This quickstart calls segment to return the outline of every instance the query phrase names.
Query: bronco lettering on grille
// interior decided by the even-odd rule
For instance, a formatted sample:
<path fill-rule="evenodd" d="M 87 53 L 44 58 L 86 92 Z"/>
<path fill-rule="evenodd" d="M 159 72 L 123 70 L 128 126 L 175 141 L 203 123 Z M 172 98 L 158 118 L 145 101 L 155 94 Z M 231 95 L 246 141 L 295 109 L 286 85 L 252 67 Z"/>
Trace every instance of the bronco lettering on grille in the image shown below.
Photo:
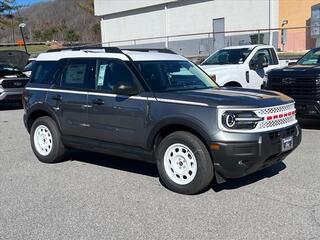
<path fill-rule="evenodd" d="M 286 112 L 288 113 L 283 113 L 271 116 L 267 116 L 266 115 L 265 120 L 272 121 L 270 120 L 280 119 L 285 117 L 289 117 L 295 115 L 296 113 L 295 109 L 294 111 Z"/>

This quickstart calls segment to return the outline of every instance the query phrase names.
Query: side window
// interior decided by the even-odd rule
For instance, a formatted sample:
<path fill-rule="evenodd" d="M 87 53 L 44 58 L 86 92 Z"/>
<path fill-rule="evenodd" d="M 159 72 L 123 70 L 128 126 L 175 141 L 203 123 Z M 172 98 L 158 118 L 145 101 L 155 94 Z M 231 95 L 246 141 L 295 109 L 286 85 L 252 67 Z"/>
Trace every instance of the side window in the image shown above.
<path fill-rule="evenodd" d="M 100 59 L 98 62 L 95 82 L 95 86 L 94 87 L 92 86 L 93 89 L 112 93 L 114 89 L 114 88 L 117 84 L 126 83 L 133 85 L 135 85 L 135 80 L 134 76 L 125 64 L 117 60 L 104 59 Z"/>
<path fill-rule="evenodd" d="M 268 63 L 268 65 L 277 65 L 278 63 L 277 57 L 275 56 L 275 52 L 271 49 L 261 49 L 257 51 L 253 57 L 250 62 L 250 67 L 251 69 L 255 67 L 254 66 L 258 65 L 262 63 Z"/>
<path fill-rule="evenodd" d="M 87 83 L 93 80 L 94 76 L 95 66 L 95 60 L 93 59 L 70 59 L 67 63 L 61 75 L 60 82 L 61 87 L 65 88 L 69 88 L 84 89 L 86 88 L 88 84 Z"/>
<path fill-rule="evenodd" d="M 265 62 L 269 64 L 270 65 L 274 64 L 273 63 L 270 53 L 268 49 L 261 49 L 257 51 L 251 61 L 252 66 L 253 65 L 257 65 L 262 62 Z"/>
<path fill-rule="evenodd" d="M 272 60 L 272 64 L 269 65 L 275 65 L 279 64 L 279 62 L 276 54 L 274 49 L 269 49 L 270 53 L 271 51 Z"/>
<path fill-rule="evenodd" d="M 31 78 L 30 82 L 40 84 L 49 84 L 54 82 L 54 80 L 52 77 L 53 74 L 52 73 L 56 70 L 57 62 L 55 61 L 37 61 L 35 64 L 34 69 L 32 72 Z"/>

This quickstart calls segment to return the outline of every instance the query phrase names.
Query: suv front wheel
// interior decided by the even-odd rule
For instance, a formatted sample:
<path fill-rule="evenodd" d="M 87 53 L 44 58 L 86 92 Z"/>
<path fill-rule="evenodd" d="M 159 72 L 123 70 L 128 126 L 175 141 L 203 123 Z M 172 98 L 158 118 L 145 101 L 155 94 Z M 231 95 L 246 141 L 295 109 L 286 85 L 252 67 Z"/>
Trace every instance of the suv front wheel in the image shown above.
<path fill-rule="evenodd" d="M 205 190 L 212 181 L 214 174 L 212 161 L 209 153 L 206 147 L 200 139 L 191 133 L 183 131 L 177 131 L 165 137 L 160 143 L 156 151 L 157 165 L 160 177 L 165 185 L 170 189 L 176 192 L 186 194 L 195 194 Z"/>
<path fill-rule="evenodd" d="M 66 149 L 61 141 L 60 136 L 60 132 L 55 121 L 51 117 L 44 116 L 36 119 L 31 128 L 30 135 L 31 144 L 33 151 L 39 160 L 40 161 L 46 163 L 55 163 L 61 161 L 65 155 Z"/>

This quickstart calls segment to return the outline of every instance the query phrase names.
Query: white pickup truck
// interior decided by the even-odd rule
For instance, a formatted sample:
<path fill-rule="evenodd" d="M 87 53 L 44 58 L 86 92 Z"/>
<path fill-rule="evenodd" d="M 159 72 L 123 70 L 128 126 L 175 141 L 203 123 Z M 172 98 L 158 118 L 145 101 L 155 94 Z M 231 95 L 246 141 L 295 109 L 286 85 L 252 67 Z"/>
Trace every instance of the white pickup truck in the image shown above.
<path fill-rule="evenodd" d="M 286 63 L 280 63 L 279 59 L 273 46 L 263 45 L 245 45 L 243 46 L 237 46 L 227 47 L 217 51 L 208 57 L 200 66 L 203 70 L 213 78 L 220 86 L 233 87 L 239 87 L 259 89 L 263 86 L 266 72 L 275 68 L 283 67 Z"/>

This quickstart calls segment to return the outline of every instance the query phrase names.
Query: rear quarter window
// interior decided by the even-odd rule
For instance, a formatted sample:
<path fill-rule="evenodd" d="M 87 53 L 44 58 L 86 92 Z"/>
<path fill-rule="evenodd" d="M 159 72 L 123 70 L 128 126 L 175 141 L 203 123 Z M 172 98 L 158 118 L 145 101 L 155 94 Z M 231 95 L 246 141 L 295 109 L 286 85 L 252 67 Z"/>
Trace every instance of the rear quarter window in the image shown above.
<path fill-rule="evenodd" d="M 37 61 L 35 64 L 34 69 L 33 69 L 30 81 L 31 83 L 44 84 L 49 84 L 54 82 L 54 79 L 55 71 L 57 71 L 57 68 L 58 62 L 54 61 Z"/>

